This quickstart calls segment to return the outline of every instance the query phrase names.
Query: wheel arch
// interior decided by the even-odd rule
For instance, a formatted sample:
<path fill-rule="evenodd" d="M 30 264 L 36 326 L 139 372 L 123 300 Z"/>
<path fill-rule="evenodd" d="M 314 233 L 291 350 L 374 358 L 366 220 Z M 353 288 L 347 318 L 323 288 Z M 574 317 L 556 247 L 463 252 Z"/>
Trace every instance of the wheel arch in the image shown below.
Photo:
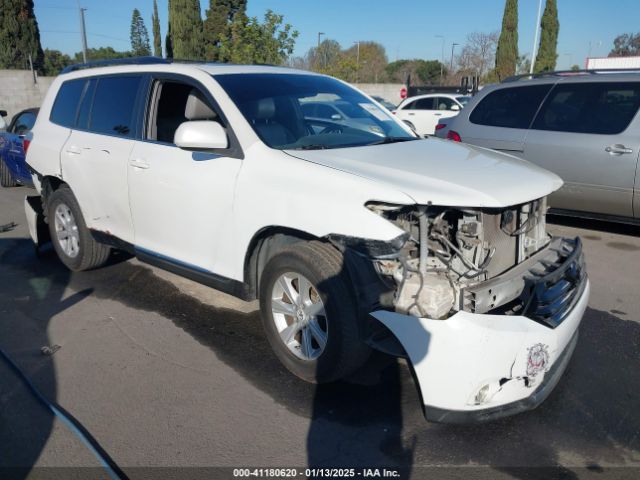
<path fill-rule="evenodd" d="M 244 266 L 244 282 L 248 287 L 252 297 L 256 299 L 259 295 L 259 284 L 262 273 L 266 264 L 281 248 L 302 241 L 323 240 L 307 232 L 287 227 L 272 225 L 263 228 L 256 232 L 250 242 L 245 255 Z"/>

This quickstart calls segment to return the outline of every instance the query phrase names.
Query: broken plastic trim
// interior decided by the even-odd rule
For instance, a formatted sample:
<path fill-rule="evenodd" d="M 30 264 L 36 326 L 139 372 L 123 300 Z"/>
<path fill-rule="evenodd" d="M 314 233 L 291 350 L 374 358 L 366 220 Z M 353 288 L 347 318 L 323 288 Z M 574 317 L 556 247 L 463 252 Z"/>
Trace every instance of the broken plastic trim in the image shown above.
<path fill-rule="evenodd" d="M 346 249 L 351 249 L 368 256 L 372 258 L 388 258 L 396 256 L 409 238 L 409 234 L 405 232 L 389 241 L 374 240 L 335 234 L 331 234 L 326 237 L 328 240 L 342 251 Z"/>

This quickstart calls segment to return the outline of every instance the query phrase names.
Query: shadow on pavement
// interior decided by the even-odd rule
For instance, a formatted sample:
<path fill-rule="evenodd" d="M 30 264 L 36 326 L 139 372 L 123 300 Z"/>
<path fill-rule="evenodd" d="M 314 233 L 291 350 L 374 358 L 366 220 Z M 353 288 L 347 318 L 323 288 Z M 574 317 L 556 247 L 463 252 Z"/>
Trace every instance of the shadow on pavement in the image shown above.
<path fill-rule="evenodd" d="M 41 348 L 50 346 L 47 334 L 47 329 L 50 319 L 91 294 L 91 290 L 85 290 L 65 297 L 64 293 L 70 279 L 69 271 L 49 262 L 35 262 L 33 246 L 25 240 L 3 239 L 0 243 L 0 264 L 2 268 L 2 288 L 0 292 L 0 346 L 36 384 L 41 393 L 49 400 L 56 401 L 57 389 L 53 358 L 42 353 Z M 15 467 L 28 467 L 22 473 L 14 471 L 12 478 L 28 474 L 28 468 L 34 465 L 50 436 L 54 420 L 53 414 L 37 400 L 33 394 L 4 360 L 0 360 L 0 468 Z M 19 269 L 14 269 L 15 265 L 27 265 L 30 270 L 27 274 Z"/>
<path fill-rule="evenodd" d="M 490 465 L 516 477 L 527 478 L 517 467 L 555 466 L 563 462 L 599 469 L 601 465 L 622 465 L 640 450 L 640 416 L 638 412 L 640 383 L 637 367 L 640 363 L 640 323 L 588 308 L 584 319 L 576 352 L 564 377 L 547 401 L 535 411 L 482 425 L 460 426 L 428 424 L 423 419 L 418 395 L 409 370 L 404 363 L 382 355 L 374 355 L 361 371 L 347 380 L 332 385 L 314 386 L 299 380 L 283 368 L 272 352 L 263 333 L 258 311 L 247 314 L 205 304 L 182 292 L 173 284 L 154 275 L 151 269 L 128 262 L 116 263 L 102 269 L 75 275 L 71 278 L 52 254 L 36 261 L 27 239 L 0 242 L 3 277 L 8 279 L 10 287 L 2 291 L 4 307 L 15 321 L 3 328 L 2 345 L 14 345 L 11 350 L 49 398 L 55 399 L 56 388 L 51 359 L 40 355 L 38 347 L 47 343 L 46 325 L 51 317 L 65 308 L 60 299 L 67 284 L 78 292 L 92 287 L 94 297 L 113 299 L 133 308 L 161 314 L 202 344 L 211 348 L 222 361 L 290 411 L 309 419 L 310 425 L 306 448 L 310 465 L 383 465 L 410 468 L 420 465 Z M 34 433 L 15 439 L 15 427 L 0 429 L 1 449 L 16 441 L 24 443 L 22 462 L 34 462 L 51 429 L 51 419 L 35 417 Z M 12 405 L 3 394 L 4 405 Z M 567 470 L 565 479 L 574 474 Z"/>

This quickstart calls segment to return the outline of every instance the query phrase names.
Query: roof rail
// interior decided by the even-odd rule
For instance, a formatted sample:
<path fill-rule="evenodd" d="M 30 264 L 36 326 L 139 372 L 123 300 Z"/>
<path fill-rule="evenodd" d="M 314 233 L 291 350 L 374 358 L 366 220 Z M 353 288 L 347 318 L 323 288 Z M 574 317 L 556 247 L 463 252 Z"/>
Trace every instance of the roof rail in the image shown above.
<path fill-rule="evenodd" d="M 602 74 L 621 73 L 640 73 L 640 69 L 633 68 L 635 69 L 592 69 L 570 70 L 564 70 L 544 72 L 529 74 L 525 74 L 515 75 L 504 79 L 501 83 L 513 82 L 526 79 L 533 79 L 551 77 L 573 76 Z"/>
<path fill-rule="evenodd" d="M 141 65 L 164 64 L 172 63 L 171 60 L 158 57 L 146 56 L 141 57 L 130 57 L 95 61 L 84 63 L 71 65 L 64 68 L 61 73 L 62 74 L 68 73 L 80 70 L 98 67 L 102 67 L 124 65 Z"/>

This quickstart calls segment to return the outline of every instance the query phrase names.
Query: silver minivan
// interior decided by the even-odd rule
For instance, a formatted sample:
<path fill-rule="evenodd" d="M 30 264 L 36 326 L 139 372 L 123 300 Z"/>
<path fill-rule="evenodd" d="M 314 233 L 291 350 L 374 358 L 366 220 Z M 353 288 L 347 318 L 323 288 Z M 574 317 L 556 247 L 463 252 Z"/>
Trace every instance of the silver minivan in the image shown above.
<path fill-rule="evenodd" d="M 606 219 L 634 223 L 640 223 L 640 179 L 636 176 L 640 146 L 640 77 L 640 73 L 602 72 L 588 71 L 515 77 L 500 84 L 488 86 L 472 99 L 464 110 L 439 131 L 437 136 L 506 152 L 530 161 L 556 173 L 565 181 L 564 186 L 550 197 L 550 204 L 556 213 Z"/>

